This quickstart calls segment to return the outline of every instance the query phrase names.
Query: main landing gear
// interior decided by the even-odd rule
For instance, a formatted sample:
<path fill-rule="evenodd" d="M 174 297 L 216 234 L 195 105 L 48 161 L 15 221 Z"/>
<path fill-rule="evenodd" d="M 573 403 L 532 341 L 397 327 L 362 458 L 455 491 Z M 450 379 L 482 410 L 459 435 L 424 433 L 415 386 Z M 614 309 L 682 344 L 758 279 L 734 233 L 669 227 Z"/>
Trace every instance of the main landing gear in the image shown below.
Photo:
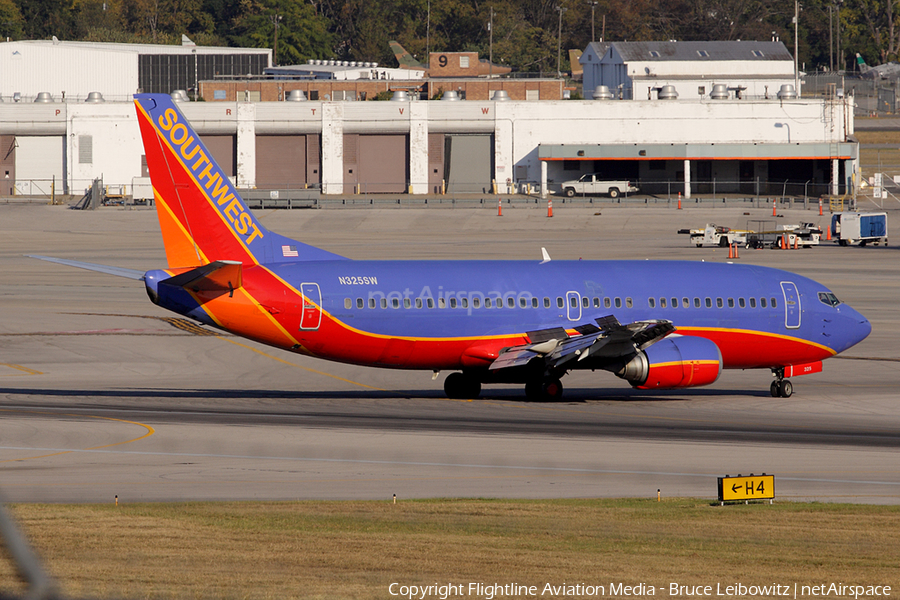
<path fill-rule="evenodd" d="M 784 371 L 783 367 L 778 369 L 773 369 L 773 374 L 777 379 L 771 383 L 770 392 L 772 397 L 778 397 L 787 398 L 791 397 L 793 390 L 792 384 L 789 379 L 784 379 Z"/>
<path fill-rule="evenodd" d="M 525 391 L 526 399 L 530 401 L 554 401 L 562 399 L 563 389 L 563 385 L 559 379 L 541 380 L 529 381 L 525 386 Z"/>
<path fill-rule="evenodd" d="M 455 372 L 447 376 L 444 383 L 444 389 L 448 398 L 453 399 L 469 399 L 476 398 L 480 395 L 481 389 L 481 382 L 474 378 L 463 373 Z"/>

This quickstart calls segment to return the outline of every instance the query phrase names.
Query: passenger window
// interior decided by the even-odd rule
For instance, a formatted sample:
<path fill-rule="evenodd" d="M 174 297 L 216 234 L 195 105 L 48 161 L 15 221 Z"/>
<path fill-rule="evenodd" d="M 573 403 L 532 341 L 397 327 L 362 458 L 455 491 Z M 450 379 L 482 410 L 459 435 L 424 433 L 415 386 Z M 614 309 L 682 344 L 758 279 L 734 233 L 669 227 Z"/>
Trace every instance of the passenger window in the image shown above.
<path fill-rule="evenodd" d="M 392 306 L 394 309 L 398 309 L 400 305 L 399 298 L 393 298 L 392 301 Z"/>
<path fill-rule="evenodd" d="M 449 307 L 454 310 L 457 306 L 457 300 L 455 297 L 451 297 L 449 301 Z"/>
<path fill-rule="evenodd" d="M 557 297 L 557 302 L 558 308 L 564 308 L 564 301 L 562 297 Z"/>
<path fill-rule="evenodd" d="M 433 298 L 430 298 L 430 297 L 426 299 L 426 302 L 427 308 L 432 309 L 434 308 L 434 302 Z"/>
<path fill-rule="evenodd" d="M 593 307 L 598 308 L 600 307 L 600 298 L 598 297 L 593 297 Z"/>
<path fill-rule="evenodd" d="M 667 302 L 666 298 L 660 298 L 659 303 L 660 301 L 660 308 L 667 308 Z"/>
<path fill-rule="evenodd" d="M 404 308 L 410 308 L 411 306 L 411 300 L 408 298 L 404 298 L 403 305 L 404 303 Z"/>
<path fill-rule="evenodd" d="M 615 300 L 615 307 L 617 308 L 621 308 L 622 303 L 620 297 L 616 297 Z"/>
<path fill-rule="evenodd" d="M 519 302 L 520 307 L 522 308 L 526 308 L 528 307 L 528 303 L 526 298 L 524 297 L 520 297 Z"/>
<path fill-rule="evenodd" d="M 775 297 L 772 297 L 770 300 L 770 304 L 772 308 L 777 308 L 777 301 Z"/>
<path fill-rule="evenodd" d="M 344 303 L 345 310 L 346 309 L 351 309 L 352 307 L 352 299 L 350 298 L 345 298 Z"/>
<path fill-rule="evenodd" d="M 756 308 L 756 299 L 752 297 L 750 298 L 749 299 L 749 304 L 750 308 Z"/>
<path fill-rule="evenodd" d="M 544 297 L 543 302 L 544 309 L 545 308 L 550 308 L 550 298 L 548 297 Z"/>
<path fill-rule="evenodd" d="M 626 297 L 625 301 L 626 303 L 626 308 L 632 308 L 633 306 L 633 299 L 630 297 Z"/>
<path fill-rule="evenodd" d="M 417 309 L 421 309 L 423 307 L 423 303 L 421 298 L 416 298 L 415 301 L 415 306 Z"/>
<path fill-rule="evenodd" d="M 734 308 L 734 299 L 732 298 L 728 298 L 727 301 L 728 307 L 730 308 Z"/>
<path fill-rule="evenodd" d="M 694 307 L 696 308 L 700 308 L 701 306 L 701 302 L 700 298 L 696 297 L 693 300 Z"/>
<path fill-rule="evenodd" d="M 582 297 L 582 304 L 583 308 L 589 308 L 589 304 L 590 300 L 589 298 L 585 296 L 586 297 Z"/>
<path fill-rule="evenodd" d="M 610 308 L 611 306 L 611 300 L 609 297 L 605 297 L 604 300 L 604 307 L 606 308 Z"/>
<path fill-rule="evenodd" d="M 538 298 L 536 297 L 532 297 L 531 300 L 531 304 L 533 308 L 538 308 L 539 306 Z"/>
<path fill-rule="evenodd" d="M 442 297 L 441 296 L 438 300 L 438 307 L 441 309 L 446 308 L 446 298 Z"/>
<path fill-rule="evenodd" d="M 510 297 L 508 297 L 507 300 L 507 306 L 510 308 L 514 308 L 515 306 L 515 302 L 514 298 Z"/>
<path fill-rule="evenodd" d="M 723 304 L 723 300 L 721 297 L 717 297 L 716 300 L 716 304 L 717 308 L 723 308 L 724 302 Z"/>
<path fill-rule="evenodd" d="M 484 307 L 487 308 L 492 308 L 492 302 L 491 298 L 488 297 L 484 299 Z"/>
<path fill-rule="evenodd" d="M 480 308 L 480 300 L 478 297 L 474 297 L 476 298 L 473 298 L 473 307 L 476 308 Z"/>
<path fill-rule="evenodd" d="M 650 308 L 655 308 L 655 299 L 651 297 L 651 298 L 648 299 L 648 304 Z"/>
<path fill-rule="evenodd" d="M 578 306 L 578 300 L 576 296 L 572 296 L 570 299 L 570 304 L 572 308 L 577 308 Z"/>
<path fill-rule="evenodd" d="M 706 308 L 711 308 L 712 306 L 712 301 L 710 297 L 706 297 L 705 300 L 705 304 Z"/>
<path fill-rule="evenodd" d="M 380 303 L 382 309 L 386 309 L 387 307 L 387 299 L 385 298 L 381 298 Z"/>
<path fill-rule="evenodd" d="M 738 299 L 738 303 L 740 308 L 745 308 L 745 299 L 742 297 Z"/>
<path fill-rule="evenodd" d="M 682 304 L 684 308 L 689 308 L 690 304 L 689 300 L 687 297 L 683 297 L 685 298 L 682 298 Z"/>
<path fill-rule="evenodd" d="M 670 303 L 671 308 L 677 308 L 678 306 L 678 299 L 673 297 L 672 299 L 671 297 L 671 305 Z"/>
<path fill-rule="evenodd" d="M 461 307 L 463 308 L 467 308 L 468 306 L 468 298 L 465 298 L 465 297 L 461 299 Z"/>
<path fill-rule="evenodd" d="M 364 300 L 361 298 L 357 298 L 356 301 L 356 305 L 358 309 L 360 309 L 364 308 Z"/>
<path fill-rule="evenodd" d="M 372 309 L 376 308 L 376 302 L 375 298 L 370 298 L 368 304 L 370 309 Z"/>
<path fill-rule="evenodd" d="M 760 298 L 760 307 L 762 308 L 766 308 L 767 306 L 766 298 L 762 297 L 764 298 Z"/>

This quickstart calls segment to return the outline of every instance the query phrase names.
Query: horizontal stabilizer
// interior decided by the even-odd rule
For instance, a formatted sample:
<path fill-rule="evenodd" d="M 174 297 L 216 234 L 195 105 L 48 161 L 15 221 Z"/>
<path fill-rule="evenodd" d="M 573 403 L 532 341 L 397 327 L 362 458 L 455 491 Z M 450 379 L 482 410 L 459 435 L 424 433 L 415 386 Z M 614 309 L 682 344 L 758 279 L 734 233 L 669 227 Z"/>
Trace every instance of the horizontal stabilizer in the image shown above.
<path fill-rule="evenodd" d="M 242 286 L 242 264 L 237 261 L 216 261 L 180 274 L 160 282 L 162 284 L 183 287 L 195 292 L 205 291 L 212 292 L 230 292 Z"/>
<path fill-rule="evenodd" d="M 136 270 L 85 262 L 38 255 L 25 255 L 28 257 L 69 266 L 103 273 L 136 280 L 144 280 L 144 272 Z"/>

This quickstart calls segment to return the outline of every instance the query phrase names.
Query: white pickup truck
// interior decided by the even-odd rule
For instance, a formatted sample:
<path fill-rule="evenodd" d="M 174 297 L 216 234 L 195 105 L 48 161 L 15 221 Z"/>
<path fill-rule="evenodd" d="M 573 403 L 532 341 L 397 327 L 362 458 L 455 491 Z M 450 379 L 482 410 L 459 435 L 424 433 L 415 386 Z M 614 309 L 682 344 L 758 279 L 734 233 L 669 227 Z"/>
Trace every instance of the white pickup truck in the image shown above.
<path fill-rule="evenodd" d="M 586 195 L 592 195 L 607 194 L 612 198 L 617 198 L 623 193 L 631 193 L 638 192 L 639 188 L 633 185 L 628 181 L 607 181 L 601 180 L 594 174 L 586 174 L 577 180 L 565 181 L 561 183 L 561 192 L 568 197 L 572 197 L 577 194 Z"/>

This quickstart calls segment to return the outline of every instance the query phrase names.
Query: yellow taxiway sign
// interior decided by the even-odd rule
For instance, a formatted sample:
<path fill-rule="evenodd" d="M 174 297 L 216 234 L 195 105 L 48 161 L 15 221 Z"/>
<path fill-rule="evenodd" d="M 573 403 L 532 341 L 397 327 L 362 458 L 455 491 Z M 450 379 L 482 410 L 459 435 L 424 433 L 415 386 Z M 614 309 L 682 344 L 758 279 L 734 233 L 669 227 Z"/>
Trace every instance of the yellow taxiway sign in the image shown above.
<path fill-rule="evenodd" d="M 767 499 L 774 499 L 774 475 L 763 474 L 758 476 L 752 474 L 748 476 L 727 476 L 718 478 L 718 501 L 754 500 Z"/>

